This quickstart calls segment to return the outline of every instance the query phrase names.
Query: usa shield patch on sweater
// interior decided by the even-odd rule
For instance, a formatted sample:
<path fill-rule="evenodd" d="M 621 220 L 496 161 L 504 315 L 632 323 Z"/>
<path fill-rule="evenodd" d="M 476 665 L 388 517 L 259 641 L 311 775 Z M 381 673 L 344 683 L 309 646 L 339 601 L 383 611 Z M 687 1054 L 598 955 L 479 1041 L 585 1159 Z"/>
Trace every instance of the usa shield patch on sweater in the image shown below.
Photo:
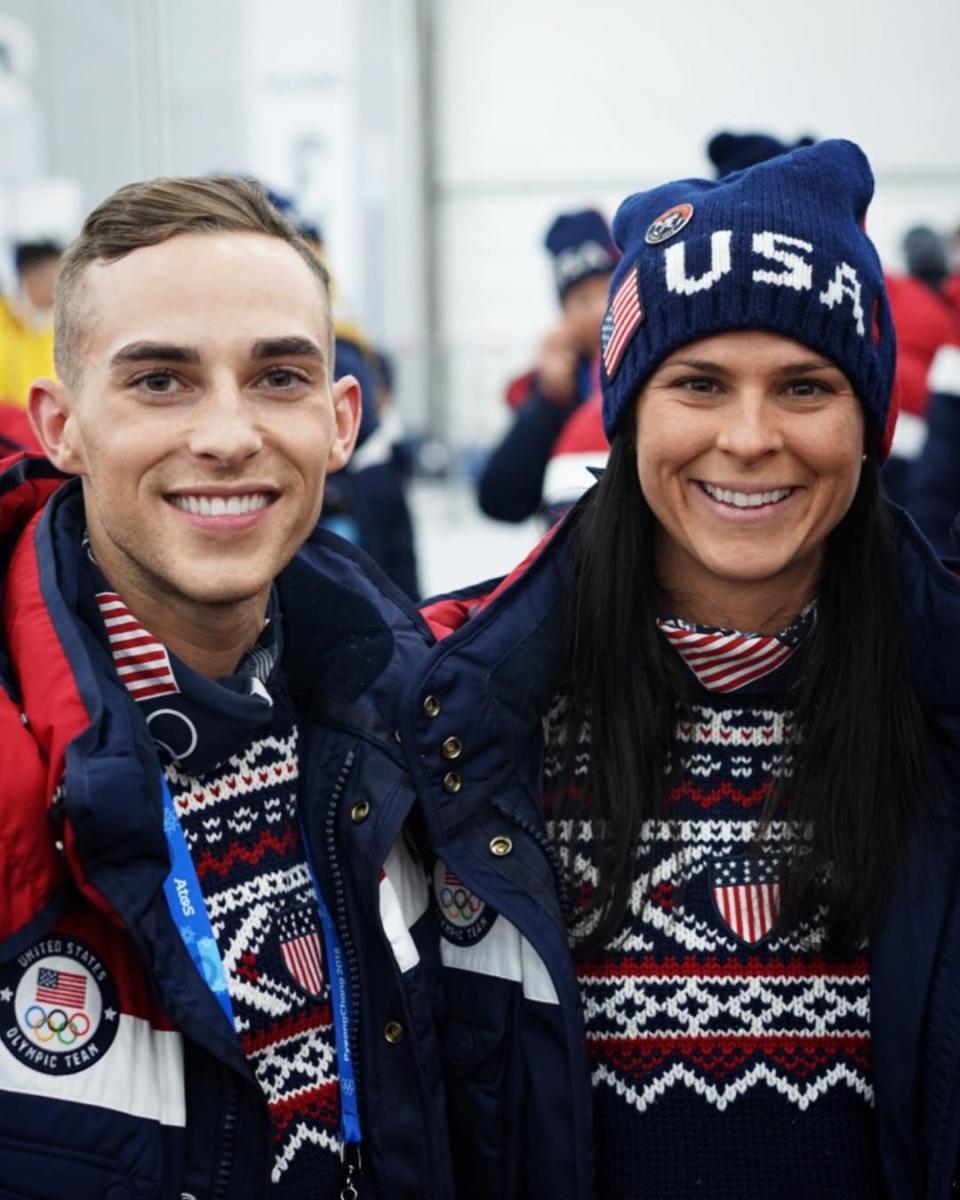
<path fill-rule="evenodd" d="M 739 940 L 751 945 L 761 942 L 774 930 L 779 916 L 781 893 L 781 869 L 779 860 L 772 857 L 731 857 L 713 861 L 711 871 L 711 893 L 718 915 Z"/>

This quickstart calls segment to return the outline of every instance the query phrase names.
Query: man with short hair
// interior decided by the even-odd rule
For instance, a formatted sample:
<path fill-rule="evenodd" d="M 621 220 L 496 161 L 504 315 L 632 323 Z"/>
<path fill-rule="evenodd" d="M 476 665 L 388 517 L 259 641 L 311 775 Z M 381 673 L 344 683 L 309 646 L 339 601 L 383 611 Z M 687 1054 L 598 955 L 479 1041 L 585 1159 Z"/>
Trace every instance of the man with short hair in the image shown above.
<path fill-rule="evenodd" d="M 11 458 L 0 473 L 0 561 L 4 601 L 0 679 L 0 1189 L 31 1196 L 197 1198 L 388 1196 L 392 1199 L 450 1196 L 443 1104 L 432 1024 L 437 942 L 424 873 L 404 829 L 413 801 L 392 734 L 391 703 L 430 640 L 414 613 L 366 579 L 362 557 L 327 533 L 305 547 L 320 511 L 326 475 L 346 464 L 356 435 L 360 394 L 352 376 L 332 383 L 332 337 L 326 270 L 254 183 L 230 179 L 170 179 L 126 186 L 96 209 L 63 259 L 55 299 L 57 379 L 37 379 L 30 394 L 31 419 L 49 460 Z"/>

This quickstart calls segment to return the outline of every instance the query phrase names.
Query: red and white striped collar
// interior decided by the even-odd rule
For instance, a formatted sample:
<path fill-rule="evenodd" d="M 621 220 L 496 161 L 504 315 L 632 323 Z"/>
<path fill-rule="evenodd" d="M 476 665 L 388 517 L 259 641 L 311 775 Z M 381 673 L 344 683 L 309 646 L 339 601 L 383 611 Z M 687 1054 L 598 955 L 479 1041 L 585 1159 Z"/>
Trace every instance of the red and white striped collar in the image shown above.
<path fill-rule="evenodd" d="M 768 635 L 713 628 L 684 621 L 677 618 L 658 618 L 657 626 L 696 677 L 702 686 L 713 692 L 722 693 L 734 692 L 775 672 L 791 658 L 813 625 L 816 617 L 816 604 L 814 600 L 804 608 L 792 624 L 780 633 Z"/>

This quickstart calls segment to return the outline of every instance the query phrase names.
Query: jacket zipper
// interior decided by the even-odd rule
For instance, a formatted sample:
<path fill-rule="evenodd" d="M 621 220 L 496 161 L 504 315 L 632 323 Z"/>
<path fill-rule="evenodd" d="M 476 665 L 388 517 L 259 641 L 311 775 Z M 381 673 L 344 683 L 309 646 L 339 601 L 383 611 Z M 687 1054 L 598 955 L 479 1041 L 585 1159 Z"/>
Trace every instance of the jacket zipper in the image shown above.
<path fill-rule="evenodd" d="M 355 752 L 351 750 L 344 761 L 331 793 L 325 824 L 325 842 L 331 879 L 334 891 L 335 918 L 340 934 L 348 970 L 350 993 L 350 1021 L 349 1032 L 350 1050 L 353 1063 L 358 1111 L 362 1111 L 362 1075 L 358 1054 L 359 987 L 360 981 L 356 954 L 347 922 L 344 881 L 337 857 L 336 821 L 340 801 L 352 771 L 355 760 Z M 343 1195 L 349 1199 L 356 1194 L 356 1180 L 360 1167 L 360 1159 L 358 1151 L 354 1160 L 349 1161 Z"/>
<path fill-rule="evenodd" d="M 503 816 L 514 824 L 536 842 L 545 855 L 553 875 L 557 894 L 564 921 L 568 928 L 572 917 L 572 908 L 568 882 L 554 846 L 547 835 L 530 821 L 516 815 L 502 801 L 494 800 L 492 806 Z"/>
<path fill-rule="evenodd" d="M 214 1200 L 229 1200 L 227 1188 L 229 1186 L 235 1150 L 237 1117 L 236 1105 L 237 1095 L 237 1083 L 233 1075 L 228 1071 L 226 1078 L 226 1098 L 222 1117 L 223 1139 L 223 1149 L 213 1194 Z"/>

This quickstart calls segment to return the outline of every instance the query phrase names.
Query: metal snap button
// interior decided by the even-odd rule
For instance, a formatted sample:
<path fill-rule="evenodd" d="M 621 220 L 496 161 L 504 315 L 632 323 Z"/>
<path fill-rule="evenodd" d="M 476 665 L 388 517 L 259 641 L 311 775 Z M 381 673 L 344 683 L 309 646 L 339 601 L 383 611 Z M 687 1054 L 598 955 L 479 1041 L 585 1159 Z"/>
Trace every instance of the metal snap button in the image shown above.
<path fill-rule="evenodd" d="M 509 837 L 500 835 L 492 838 L 489 844 L 490 852 L 496 856 L 503 857 L 511 853 L 513 848 L 512 840 Z"/>
<path fill-rule="evenodd" d="M 370 805 L 368 801 L 364 800 L 356 803 L 350 808 L 350 816 L 352 821 L 357 824 L 363 823 L 369 815 L 370 811 Z"/>
<path fill-rule="evenodd" d="M 398 1044 L 403 1040 L 405 1032 L 403 1027 L 399 1022 L 391 1021 L 384 1027 L 384 1035 L 385 1039 L 389 1044 L 394 1045 Z"/>
<path fill-rule="evenodd" d="M 428 718 L 435 718 L 440 714 L 441 710 L 440 700 L 433 694 L 426 696 L 422 703 L 422 710 Z"/>
<path fill-rule="evenodd" d="M 443 779 L 443 788 L 449 793 L 454 794 L 460 791 L 462 787 L 462 779 L 458 773 L 451 771 L 446 774 Z"/>
<path fill-rule="evenodd" d="M 442 746 L 442 753 L 445 758 L 449 760 L 454 760 L 459 759 L 462 753 L 463 749 L 462 743 L 458 737 L 454 736 L 450 736 L 443 741 Z"/>

